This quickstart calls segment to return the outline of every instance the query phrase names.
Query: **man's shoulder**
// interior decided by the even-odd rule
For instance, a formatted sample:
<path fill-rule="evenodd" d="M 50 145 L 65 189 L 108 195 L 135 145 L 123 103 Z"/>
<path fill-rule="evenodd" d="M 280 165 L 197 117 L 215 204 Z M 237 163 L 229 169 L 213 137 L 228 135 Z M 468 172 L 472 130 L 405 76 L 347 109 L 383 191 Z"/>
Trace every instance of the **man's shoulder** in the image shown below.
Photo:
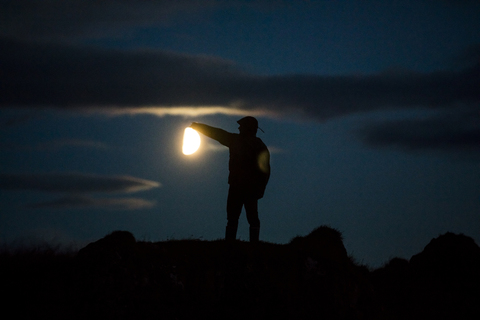
<path fill-rule="evenodd" d="M 259 145 L 263 148 L 268 150 L 268 149 L 266 145 L 261 139 L 262 138 L 256 137 L 256 140 Z"/>
<path fill-rule="evenodd" d="M 247 146 L 256 150 L 262 149 L 263 150 L 268 150 L 268 149 L 264 142 L 258 137 L 245 136 L 237 133 L 230 133 L 231 140 L 234 145 L 239 146 Z"/>

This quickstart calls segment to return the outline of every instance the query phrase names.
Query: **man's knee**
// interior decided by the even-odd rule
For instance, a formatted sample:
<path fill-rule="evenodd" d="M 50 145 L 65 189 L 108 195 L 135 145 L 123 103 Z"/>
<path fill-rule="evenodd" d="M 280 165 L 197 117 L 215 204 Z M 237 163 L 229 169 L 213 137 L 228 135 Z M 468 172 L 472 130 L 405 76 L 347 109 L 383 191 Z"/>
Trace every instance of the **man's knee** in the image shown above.
<path fill-rule="evenodd" d="M 236 228 L 238 227 L 238 219 L 227 219 L 227 227 Z"/>
<path fill-rule="evenodd" d="M 252 219 L 248 220 L 250 227 L 251 228 L 258 228 L 259 230 L 260 226 L 260 221 L 257 216 L 257 218 L 256 219 Z"/>

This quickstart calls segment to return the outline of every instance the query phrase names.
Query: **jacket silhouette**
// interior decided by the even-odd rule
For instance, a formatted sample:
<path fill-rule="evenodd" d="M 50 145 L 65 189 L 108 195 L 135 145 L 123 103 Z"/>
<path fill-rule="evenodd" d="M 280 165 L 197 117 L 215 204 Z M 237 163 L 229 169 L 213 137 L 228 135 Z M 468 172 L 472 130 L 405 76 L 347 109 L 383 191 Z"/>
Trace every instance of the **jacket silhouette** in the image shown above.
<path fill-rule="evenodd" d="M 245 117 L 237 121 L 239 124 L 239 134 L 228 132 L 222 129 L 195 122 L 191 124 L 191 128 L 215 140 L 229 148 L 230 157 L 229 160 L 229 173 L 228 182 L 230 186 L 227 201 L 227 223 L 225 239 L 229 241 L 235 240 L 238 226 L 238 220 L 241 213 L 242 207 L 245 207 L 246 214 L 250 227 L 250 241 L 255 243 L 259 241 L 260 222 L 258 215 L 258 199 L 263 197 L 270 175 L 270 155 L 268 149 L 261 139 L 256 136 L 258 125 L 258 121 L 253 117 Z"/>

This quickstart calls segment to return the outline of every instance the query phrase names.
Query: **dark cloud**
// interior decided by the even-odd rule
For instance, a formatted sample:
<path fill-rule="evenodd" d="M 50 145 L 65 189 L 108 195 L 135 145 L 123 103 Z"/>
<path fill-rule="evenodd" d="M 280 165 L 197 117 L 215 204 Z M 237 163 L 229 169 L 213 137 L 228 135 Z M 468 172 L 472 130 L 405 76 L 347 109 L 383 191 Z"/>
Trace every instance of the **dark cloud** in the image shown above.
<path fill-rule="evenodd" d="M 141 179 L 129 176 L 113 176 L 71 173 L 60 173 L 56 174 L 0 174 L 0 189 L 7 190 L 28 190 L 61 193 L 83 194 L 94 193 L 130 193 L 155 188 L 161 186 L 158 182 Z"/>
<path fill-rule="evenodd" d="M 78 40 L 85 39 L 94 39 L 110 37 L 118 37 L 127 38 L 135 35 L 136 30 L 150 26 L 164 27 L 176 22 L 197 19 L 200 13 L 204 14 L 206 10 L 236 6 L 247 6 L 259 8 L 268 8 L 288 3 L 290 1 L 278 0 L 274 1 L 268 0 L 174 0 L 154 0 L 146 1 L 124 0 L 105 0 L 101 1 L 89 0 L 51 0 L 47 2 L 34 0 L 0 0 L 0 36 L 23 39 L 74 43 Z"/>
<path fill-rule="evenodd" d="M 475 112 L 468 112 L 457 114 L 448 113 L 423 119 L 409 119 L 370 124 L 366 126 L 357 132 L 364 142 L 369 145 L 375 147 L 382 147 L 393 146 L 412 151 L 419 150 L 431 150 L 451 152 L 462 152 L 479 155 L 480 153 L 480 111 Z"/>
<path fill-rule="evenodd" d="M 0 142 L 0 150 L 3 151 L 49 151 L 56 150 L 67 147 L 84 148 L 104 150 L 110 147 L 104 143 L 96 141 L 76 139 L 57 139 L 51 141 L 35 144 L 37 145 L 25 145 L 16 143 Z"/>
<path fill-rule="evenodd" d="M 139 198 L 95 198 L 87 196 L 80 196 L 74 195 L 72 196 L 67 196 L 56 200 L 28 205 L 28 207 L 33 209 L 50 208 L 56 209 L 75 208 L 99 208 L 111 210 L 133 210 L 150 208 L 155 206 L 155 202 Z"/>
<path fill-rule="evenodd" d="M 66 147 L 77 147 L 97 149 L 108 149 L 108 146 L 104 143 L 96 141 L 76 139 L 70 139 L 67 138 L 63 139 L 58 139 L 43 143 L 38 144 L 34 149 L 39 150 L 54 150 Z"/>
<path fill-rule="evenodd" d="M 178 18 L 175 14 L 188 12 L 210 7 L 218 2 L 214 0 L 178 0 L 174 1 L 166 0 L 139 1 L 127 0 L 106 0 L 102 1 L 82 0 L 71 0 L 67 1 L 59 0 L 40 1 L 32 0 L 0 0 L 0 34 L 7 37 L 13 37 L 25 39 L 33 39 L 71 41 L 76 38 L 93 38 L 107 36 L 124 36 L 129 34 L 129 28 L 164 23 L 171 20 L 173 15 Z"/>
<path fill-rule="evenodd" d="M 0 129 L 17 126 L 26 123 L 35 118 L 36 117 L 29 114 L 23 114 L 25 115 L 14 116 L 4 119 L 0 122 Z"/>
<path fill-rule="evenodd" d="M 204 103 L 220 104 L 228 102 L 230 94 L 223 89 L 221 85 L 225 80 L 240 76 L 239 72 L 233 70 L 232 65 L 218 59 L 178 55 L 169 53 L 148 51 L 134 52 L 111 51 L 86 48 L 79 48 L 60 45 L 23 43 L 9 40 L 0 41 L 0 67 L 2 71 L 0 75 L 1 90 L 0 105 L 5 106 L 80 107 L 84 108 L 121 106 L 135 107 L 153 105 L 198 105 Z"/>
<path fill-rule="evenodd" d="M 7 107 L 17 106 L 92 109 L 112 110 L 116 108 L 132 109 L 162 107 L 170 108 L 179 107 L 219 106 L 249 110 L 258 109 L 282 114 L 293 113 L 305 115 L 312 119 L 321 120 L 352 113 L 391 108 L 407 108 L 420 107 L 435 108 L 460 105 L 475 106 L 480 100 L 480 65 L 457 71 L 445 71 L 426 74 L 412 73 L 389 73 L 361 76 L 324 76 L 306 75 L 260 76 L 245 73 L 236 68 L 233 64 L 220 59 L 176 54 L 157 51 L 125 51 L 105 50 L 61 45 L 24 43 L 3 39 L 0 43 L 0 106 Z"/>

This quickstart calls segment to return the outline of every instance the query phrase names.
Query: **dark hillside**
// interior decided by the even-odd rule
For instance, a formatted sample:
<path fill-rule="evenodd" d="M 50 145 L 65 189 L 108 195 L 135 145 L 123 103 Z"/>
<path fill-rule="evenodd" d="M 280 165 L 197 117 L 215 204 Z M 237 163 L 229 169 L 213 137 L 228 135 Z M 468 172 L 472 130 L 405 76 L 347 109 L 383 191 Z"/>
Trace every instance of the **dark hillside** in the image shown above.
<path fill-rule="evenodd" d="M 472 281 L 463 282 L 461 276 L 446 281 L 444 275 L 430 277 L 431 272 L 421 273 L 434 268 L 427 263 L 437 260 L 429 256 L 431 246 L 409 261 L 396 258 L 384 267 L 371 272 L 365 267 L 356 265 L 348 256 L 339 232 L 328 227 L 321 227 L 304 237 L 297 237 L 288 244 L 280 245 L 262 242 L 255 244 L 240 242 L 183 240 L 152 243 L 137 241 L 130 232 L 116 231 L 72 254 L 58 253 L 51 250 L 27 251 L 16 253 L 3 252 L 0 257 L 1 288 L 3 292 L 4 314 L 15 314 L 15 318 L 84 319 L 317 319 L 409 319 L 442 318 L 442 314 L 431 309 L 439 303 L 445 304 L 445 294 L 454 297 L 460 293 L 463 300 L 452 298 L 446 307 L 449 311 L 458 307 L 479 313 L 478 306 L 478 269 L 472 268 L 478 259 L 477 244 L 467 241 L 459 246 L 470 252 L 462 254 L 462 270 L 470 270 L 468 275 Z M 425 295 L 438 291 L 438 286 L 446 288 L 438 295 Z M 439 248 L 442 257 L 445 249 Z"/>

